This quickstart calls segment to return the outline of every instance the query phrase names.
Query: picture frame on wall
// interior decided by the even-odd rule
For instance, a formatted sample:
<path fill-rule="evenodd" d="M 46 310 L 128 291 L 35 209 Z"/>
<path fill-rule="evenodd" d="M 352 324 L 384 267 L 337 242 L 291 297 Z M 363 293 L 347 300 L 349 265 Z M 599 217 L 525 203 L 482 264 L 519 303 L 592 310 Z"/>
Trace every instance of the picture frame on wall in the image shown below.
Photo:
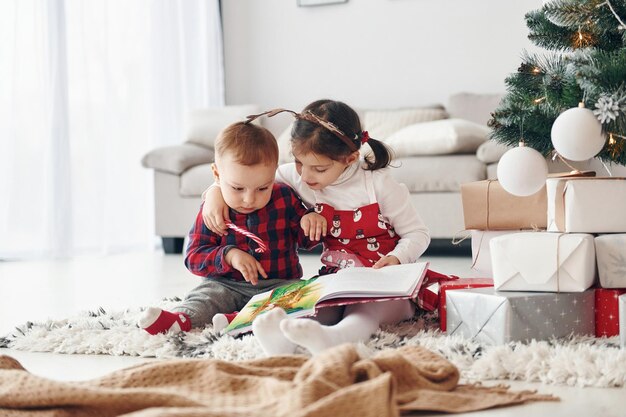
<path fill-rule="evenodd" d="M 321 6 L 335 4 L 347 3 L 348 0 L 297 0 L 297 3 L 298 7 L 302 7 Z"/>

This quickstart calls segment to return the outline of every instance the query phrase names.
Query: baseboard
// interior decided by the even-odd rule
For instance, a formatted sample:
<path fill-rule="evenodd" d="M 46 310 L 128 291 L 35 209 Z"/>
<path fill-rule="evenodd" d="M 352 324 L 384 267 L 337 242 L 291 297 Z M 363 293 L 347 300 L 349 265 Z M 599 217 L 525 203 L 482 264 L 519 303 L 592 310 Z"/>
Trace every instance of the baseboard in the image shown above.
<path fill-rule="evenodd" d="M 452 239 L 446 238 L 440 239 L 432 239 L 430 244 L 424 255 L 431 256 L 471 256 L 471 239 L 466 239 L 456 244 L 452 244 Z"/>

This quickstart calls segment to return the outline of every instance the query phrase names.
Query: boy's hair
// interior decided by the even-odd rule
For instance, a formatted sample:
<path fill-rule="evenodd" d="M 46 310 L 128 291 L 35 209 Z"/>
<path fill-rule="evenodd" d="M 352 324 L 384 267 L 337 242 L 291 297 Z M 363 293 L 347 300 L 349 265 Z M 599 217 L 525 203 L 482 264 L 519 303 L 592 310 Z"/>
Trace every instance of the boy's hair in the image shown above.
<path fill-rule="evenodd" d="M 270 164 L 277 165 L 279 153 L 277 142 L 273 134 L 268 130 L 260 126 L 243 122 L 238 122 L 230 125 L 221 131 L 216 140 L 215 145 L 216 159 L 228 153 L 231 154 L 236 162 L 246 166 L 250 166 L 260 164 Z"/>
<path fill-rule="evenodd" d="M 313 152 L 327 157 L 334 160 L 341 160 L 361 148 L 363 135 L 368 133 L 363 132 L 358 114 L 349 106 L 342 102 L 333 100 L 323 99 L 314 102 L 305 107 L 302 113 L 309 112 L 333 125 L 341 131 L 346 138 L 342 139 L 331 130 L 318 123 L 314 123 L 306 119 L 296 118 L 291 134 L 292 147 L 294 151 L 304 153 Z M 390 150 L 382 142 L 368 137 L 367 141 L 374 155 L 374 160 L 369 154 L 365 158 L 368 170 L 375 170 L 387 167 L 393 156 Z M 345 142 L 351 139 L 352 144 Z"/>

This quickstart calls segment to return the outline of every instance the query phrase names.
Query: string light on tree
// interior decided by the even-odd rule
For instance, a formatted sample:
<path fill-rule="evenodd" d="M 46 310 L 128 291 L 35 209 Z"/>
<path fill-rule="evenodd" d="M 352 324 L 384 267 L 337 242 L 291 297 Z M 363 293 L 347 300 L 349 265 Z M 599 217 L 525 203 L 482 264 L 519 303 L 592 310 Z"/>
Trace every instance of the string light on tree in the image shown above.
<path fill-rule="evenodd" d="M 565 111 L 558 116 L 552 125 L 551 134 L 552 145 L 559 154 L 565 158 L 574 161 L 584 161 L 594 157 L 603 149 L 606 141 L 604 134 L 602 132 L 602 126 L 591 110 L 584 107 L 584 103 L 581 102 L 577 108 L 572 108 Z"/>
<path fill-rule="evenodd" d="M 579 29 L 577 34 L 572 35 L 572 43 L 575 48 L 583 48 L 588 47 L 594 44 L 594 37 L 591 33 L 582 31 Z"/>

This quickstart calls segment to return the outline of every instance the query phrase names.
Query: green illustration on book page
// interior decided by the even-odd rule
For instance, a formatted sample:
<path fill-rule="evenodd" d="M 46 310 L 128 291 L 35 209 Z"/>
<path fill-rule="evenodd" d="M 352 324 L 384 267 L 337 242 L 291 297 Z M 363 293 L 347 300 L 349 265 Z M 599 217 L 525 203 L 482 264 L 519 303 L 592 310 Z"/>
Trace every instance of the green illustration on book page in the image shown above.
<path fill-rule="evenodd" d="M 229 331 L 248 326 L 259 315 L 270 310 L 275 307 L 279 307 L 285 310 L 288 315 L 303 310 L 312 310 L 321 296 L 322 286 L 316 282 L 317 276 L 308 280 L 304 280 L 288 285 L 279 287 L 272 291 L 269 295 L 266 293 L 255 296 L 244 308 L 228 326 Z"/>

